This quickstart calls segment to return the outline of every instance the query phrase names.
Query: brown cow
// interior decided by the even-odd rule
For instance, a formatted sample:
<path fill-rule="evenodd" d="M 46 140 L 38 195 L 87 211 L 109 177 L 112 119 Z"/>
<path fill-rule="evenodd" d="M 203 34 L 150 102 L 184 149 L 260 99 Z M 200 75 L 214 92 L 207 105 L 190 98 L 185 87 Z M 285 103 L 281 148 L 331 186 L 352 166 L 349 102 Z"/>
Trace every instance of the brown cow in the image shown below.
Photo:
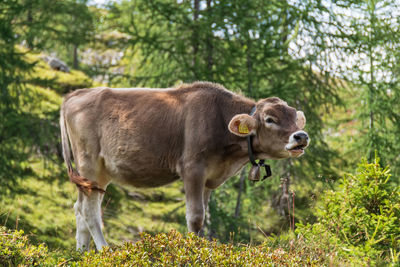
<path fill-rule="evenodd" d="M 252 135 L 252 145 L 255 157 L 259 159 L 277 159 L 301 156 L 309 142 L 307 134 L 302 130 L 305 124 L 305 118 L 302 112 L 288 106 L 287 103 L 275 97 L 263 99 L 257 102 L 230 92 L 220 85 L 206 82 L 198 82 L 171 89 L 115 89 L 105 88 L 83 89 L 75 91 L 66 96 L 62 105 L 60 121 L 63 153 L 68 169 L 70 178 L 80 189 L 75 208 L 77 227 L 77 249 L 88 249 L 91 235 L 98 250 L 107 245 L 102 233 L 101 224 L 101 202 L 107 186 L 112 180 L 140 187 L 153 187 L 165 185 L 181 178 L 184 184 L 186 199 L 186 218 L 189 231 L 197 233 L 202 229 L 206 209 L 211 191 L 219 186 L 236 173 L 249 161 L 246 137 Z M 73 154 L 77 171 L 72 167 L 71 154 Z M 251 114 L 253 107 L 255 112 Z"/>

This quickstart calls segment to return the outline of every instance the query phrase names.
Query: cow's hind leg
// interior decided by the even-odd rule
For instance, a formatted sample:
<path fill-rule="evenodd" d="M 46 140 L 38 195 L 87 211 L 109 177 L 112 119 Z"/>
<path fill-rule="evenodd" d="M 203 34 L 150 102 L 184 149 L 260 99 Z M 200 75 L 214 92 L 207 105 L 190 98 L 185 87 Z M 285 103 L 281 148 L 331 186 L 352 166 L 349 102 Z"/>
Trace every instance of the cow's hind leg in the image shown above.
<path fill-rule="evenodd" d="M 76 248 L 78 251 L 89 250 L 90 240 L 91 235 L 86 223 L 82 215 L 81 215 L 83 196 L 84 192 L 80 191 L 78 193 L 78 199 L 75 204 L 74 206 L 76 219 L 76 242 L 77 240 Z"/>
<path fill-rule="evenodd" d="M 103 197 L 104 193 L 94 190 L 88 194 L 83 194 L 83 197 L 80 213 L 93 239 L 96 246 L 97 250 L 101 250 L 103 246 L 108 246 L 108 245 L 104 238 L 102 231 L 101 204 Z"/>

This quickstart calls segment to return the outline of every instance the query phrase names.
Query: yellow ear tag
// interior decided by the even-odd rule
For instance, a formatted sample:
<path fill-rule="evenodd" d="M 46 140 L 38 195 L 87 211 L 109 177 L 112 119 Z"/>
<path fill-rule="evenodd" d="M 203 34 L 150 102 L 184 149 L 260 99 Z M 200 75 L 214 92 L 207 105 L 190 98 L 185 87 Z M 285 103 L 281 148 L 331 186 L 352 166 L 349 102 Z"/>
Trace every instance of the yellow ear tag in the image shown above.
<path fill-rule="evenodd" d="M 249 132 L 249 130 L 247 126 L 247 125 L 240 123 L 239 126 L 239 133 L 246 134 L 250 133 Z"/>

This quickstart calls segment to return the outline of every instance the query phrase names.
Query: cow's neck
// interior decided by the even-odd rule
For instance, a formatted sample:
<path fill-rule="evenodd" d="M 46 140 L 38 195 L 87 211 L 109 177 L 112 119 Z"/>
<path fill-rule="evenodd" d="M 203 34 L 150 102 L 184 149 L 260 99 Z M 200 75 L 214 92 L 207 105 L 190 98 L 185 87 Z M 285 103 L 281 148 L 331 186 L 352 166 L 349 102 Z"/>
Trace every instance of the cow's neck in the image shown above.
<path fill-rule="evenodd" d="M 235 115 L 244 113 L 247 114 L 252 115 L 253 108 L 256 106 L 256 102 L 250 99 L 240 96 L 236 96 L 224 109 L 226 112 L 225 122 L 227 126 L 230 121 Z M 228 150 L 227 156 L 233 160 L 237 160 L 239 162 L 243 162 L 243 160 L 247 160 L 249 163 L 248 146 L 247 139 L 230 134 L 231 138 Z M 260 147 L 260 143 L 258 137 L 254 135 L 252 143 L 253 152 L 255 159 L 259 159 L 265 156 L 262 151 Z"/>
<path fill-rule="evenodd" d="M 248 142 L 247 138 L 239 137 L 235 136 L 233 141 L 236 145 L 235 153 L 232 156 L 237 158 L 239 161 L 243 161 L 243 159 L 247 159 L 250 163 Z M 255 108 L 256 104 L 255 102 L 251 100 L 246 98 L 245 101 L 241 102 L 241 105 L 238 105 L 238 109 L 233 112 L 230 116 L 234 117 L 233 116 L 238 114 L 245 113 L 251 115 L 255 112 Z M 258 136 L 253 136 L 251 142 L 252 150 L 255 160 L 260 159 L 260 156 L 265 156 L 260 148 L 260 144 Z"/>
<path fill-rule="evenodd" d="M 253 136 L 252 141 L 252 148 L 254 156 L 257 159 L 261 159 L 261 158 L 265 159 L 269 157 L 264 153 L 260 147 L 260 142 L 258 136 Z M 264 156 L 261 156 L 262 155 Z"/>
<path fill-rule="evenodd" d="M 228 124 L 230 121 L 235 115 L 244 113 L 249 114 L 250 114 L 253 108 L 254 106 L 255 108 L 256 103 L 255 101 L 238 95 L 235 95 L 228 101 L 223 102 L 223 107 L 225 118 Z"/>
<path fill-rule="evenodd" d="M 249 162 L 247 138 L 240 137 L 230 134 L 231 138 L 230 147 L 228 150 L 231 150 L 228 153 L 230 158 L 239 162 L 245 161 Z M 236 115 L 244 113 L 250 115 L 254 110 L 256 103 L 252 100 L 242 97 L 238 97 L 240 98 L 238 102 L 233 101 L 234 103 L 230 108 L 232 109 L 228 113 L 226 119 L 226 125 L 228 125 L 230 120 Z M 258 153 L 258 147 L 255 147 L 254 145 L 259 143 L 257 137 L 254 137 L 253 143 L 254 152 Z"/>

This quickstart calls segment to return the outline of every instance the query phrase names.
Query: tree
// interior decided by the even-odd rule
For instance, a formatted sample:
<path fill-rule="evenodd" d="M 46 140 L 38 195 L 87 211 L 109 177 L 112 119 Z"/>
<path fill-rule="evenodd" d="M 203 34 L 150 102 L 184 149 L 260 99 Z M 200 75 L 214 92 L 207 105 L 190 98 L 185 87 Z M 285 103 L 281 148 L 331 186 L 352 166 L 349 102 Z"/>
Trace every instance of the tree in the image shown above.
<path fill-rule="evenodd" d="M 79 67 L 78 52 L 79 47 L 90 42 L 93 38 L 94 30 L 94 14 L 87 5 L 87 0 L 69 0 L 63 1 L 41 0 L 22 0 L 19 1 L 24 8 L 19 16 L 15 18 L 21 25 L 18 30 L 30 49 L 47 50 L 51 52 L 57 52 L 57 54 L 69 63 L 76 69 Z"/>
<path fill-rule="evenodd" d="M 25 125 L 21 123 L 18 110 L 22 101 L 27 99 L 21 99 L 20 95 L 25 95 L 25 90 L 21 84 L 24 79 L 22 73 L 29 71 L 32 65 L 22 60 L 23 52 L 15 46 L 19 40 L 16 33 L 15 18 L 19 16 L 25 11 L 24 6 L 16 1 L 9 0 L 2 3 L 0 11 L 0 88 L 1 92 L 0 97 L 0 177 L 3 183 L 12 180 L 7 177 L 17 171 L 21 172 L 22 170 L 14 166 L 13 161 L 20 159 L 24 153 L 14 148 L 19 141 L 16 137 L 20 131 L 25 129 Z"/>
<path fill-rule="evenodd" d="M 391 164 L 394 175 L 398 175 L 400 171 L 398 167 L 400 158 L 396 152 L 400 149 L 398 139 L 400 121 L 399 110 L 400 91 L 398 75 L 399 46 L 398 41 L 400 37 L 399 31 L 398 12 L 400 5 L 399 1 L 385 0 L 371 0 L 367 1 L 355 1 L 325 2 L 312 5 L 316 23 L 312 24 L 315 31 L 306 36 L 315 40 L 313 49 L 324 52 L 319 54 L 320 62 L 324 64 L 326 69 L 337 77 L 348 82 L 354 89 L 358 97 L 356 105 L 357 111 L 352 119 L 358 124 L 358 132 L 354 139 L 358 141 L 349 145 L 356 151 L 349 155 L 355 159 L 365 155 L 371 160 L 377 150 L 385 164 Z"/>
<path fill-rule="evenodd" d="M 46 153 L 51 145 L 55 146 L 57 135 L 53 134 L 50 139 L 48 132 L 56 132 L 54 122 L 59 114 L 36 114 L 33 110 L 38 101 L 36 92 L 28 88 L 28 84 L 47 83 L 49 81 L 33 81 L 30 77 L 30 73 L 37 62 L 29 59 L 26 55 L 29 49 L 35 49 L 44 45 L 48 41 L 37 37 L 41 35 L 40 28 L 44 33 L 48 26 L 49 15 L 45 13 L 41 16 L 34 12 L 38 6 L 44 5 L 45 1 L 36 1 L 31 5 L 25 1 L 11 0 L 2 1 L 0 9 L 0 112 L 0 180 L 2 184 L 1 189 L 6 189 L 24 174 L 30 173 L 30 169 L 21 163 L 32 155 L 37 154 L 46 155 L 49 159 L 54 154 Z M 22 46 L 27 42 L 27 47 Z"/>

